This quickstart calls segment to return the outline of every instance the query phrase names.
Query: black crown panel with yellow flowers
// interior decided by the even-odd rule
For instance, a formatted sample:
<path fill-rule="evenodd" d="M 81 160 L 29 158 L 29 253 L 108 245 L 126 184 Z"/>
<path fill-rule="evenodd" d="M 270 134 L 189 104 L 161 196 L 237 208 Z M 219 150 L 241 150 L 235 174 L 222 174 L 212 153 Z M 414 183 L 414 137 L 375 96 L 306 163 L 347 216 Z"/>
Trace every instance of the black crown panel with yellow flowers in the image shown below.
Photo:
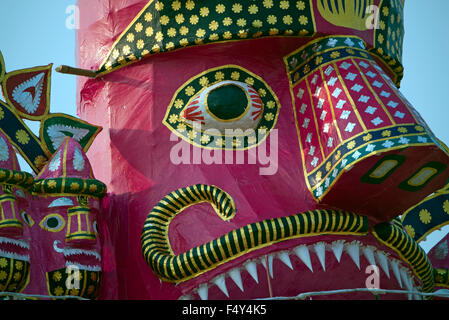
<path fill-rule="evenodd" d="M 161 1 L 150 0 L 118 38 L 95 74 L 103 75 L 157 53 L 166 52 L 187 47 L 219 42 L 245 40 L 266 37 L 311 37 L 320 33 L 329 33 L 329 24 L 317 27 L 317 16 L 334 26 L 352 29 L 358 32 L 369 32 L 373 36 L 369 50 L 383 61 L 395 76 L 397 84 L 403 76 L 402 59 L 402 43 L 404 34 L 403 21 L 403 0 L 277 0 L 228 1 L 216 0 L 201 1 L 189 0 Z"/>

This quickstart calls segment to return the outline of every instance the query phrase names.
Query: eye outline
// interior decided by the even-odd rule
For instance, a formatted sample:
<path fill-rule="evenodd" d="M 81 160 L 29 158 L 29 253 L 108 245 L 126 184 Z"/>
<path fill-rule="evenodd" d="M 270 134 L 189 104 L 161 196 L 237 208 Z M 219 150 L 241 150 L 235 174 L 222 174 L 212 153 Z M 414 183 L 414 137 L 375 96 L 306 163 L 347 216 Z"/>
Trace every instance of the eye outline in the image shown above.
<path fill-rule="evenodd" d="M 279 100 L 273 90 L 264 79 L 250 71 L 238 65 L 229 64 L 208 69 L 192 77 L 179 86 L 172 98 L 167 108 L 166 113 L 162 122 L 170 131 L 180 138 L 192 145 L 203 149 L 216 150 L 247 150 L 256 147 L 262 143 L 276 126 L 281 107 Z M 223 134 L 204 132 L 200 129 L 194 129 L 188 122 L 183 120 L 181 114 L 187 105 L 191 103 L 198 95 L 206 89 L 223 81 L 234 81 L 244 83 L 253 88 L 262 101 L 262 109 L 259 123 L 254 128 L 251 133 L 238 134 L 234 134 L 227 136 Z M 232 145 L 223 142 L 232 136 Z M 205 136 L 211 136 L 205 141 L 198 139 Z M 241 128 L 242 132 L 247 128 Z M 207 81 L 200 82 L 206 78 Z M 235 72 L 238 76 L 234 77 Z M 220 73 L 220 77 L 216 76 Z M 266 116 L 271 113 L 269 117 Z"/>
<path fill-rule="evenodd" d="M 53 213 L 46 216 L 40 221 L 39 225 L 43 230 L 56 233 L 59 232 L 64 229 L 66 225 L 66 221 L 65 220 L 60 214 L 56 213 Z M 56 228 L 48 228 L 48 227 L 44 225 L 47 220 L 54 217 L 57 218 L 58 222 L 58 227 Z"/>
<path fill-rule="evenodd" d="M 24 210 L 23 209 L 20 213 L 21 218 L 24 223 L 29 227 L 32 227 L 35 223 L 31 216 Z M 27 219 L 23 216 L 26 215 Z"/>

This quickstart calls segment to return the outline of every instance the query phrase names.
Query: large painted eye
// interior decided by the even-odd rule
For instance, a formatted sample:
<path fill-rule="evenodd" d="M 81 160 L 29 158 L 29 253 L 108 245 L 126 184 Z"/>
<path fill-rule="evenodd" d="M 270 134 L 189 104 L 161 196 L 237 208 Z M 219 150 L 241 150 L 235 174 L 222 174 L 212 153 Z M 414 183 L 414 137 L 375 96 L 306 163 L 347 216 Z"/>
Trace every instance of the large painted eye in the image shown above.
<path fill-rule="evenodd" d="M 210 69 L 191 79 L 178 89 L 172 100 L 163 123 L 173 132 L 183 139 L 194 145 L 206 148 L 221 149 L 246 149 L 256 146 L 263 141 L 274 127 L 278 116 L 280 106 L 277 98 L 269 86 L 258 76 L 238 66 L 226 65 L 226 66 Z"/>
<path fill-rule="evenodd" d="M 62 230 L 65 226 L 65 221 L 63 217 L 61 215 L 54 213 L 55 214 L 50 214 L 43 218 L 39 224 L 41 228 L 47 231 L 54 232 L 58 232 Z"/>

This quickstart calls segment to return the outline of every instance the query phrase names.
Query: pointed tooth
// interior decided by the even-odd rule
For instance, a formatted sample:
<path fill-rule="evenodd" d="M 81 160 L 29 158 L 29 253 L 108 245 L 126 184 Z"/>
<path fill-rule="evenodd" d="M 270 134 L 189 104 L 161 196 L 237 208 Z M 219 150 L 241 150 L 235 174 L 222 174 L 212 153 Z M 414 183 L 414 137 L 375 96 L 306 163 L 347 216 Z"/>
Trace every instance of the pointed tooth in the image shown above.
<path fill-rule="evenodd" d="M 314 245 L 314 249 L 317 255 L 323 269 L 325 272 L 325 254 L 326 244 L 323 242 L 319 242 Z"/>
<path fill-rule="evenodd" d="M 266 259 L 267 261 L 268 259 L 268 270 L 271 278 L 273 278 L 273 255 L 271 254 L 267 256 L 264 256 L 261 261 L 265 269 L 267 269 Z"/>
<path fill-rule="evenodd" d="M 309 251 L 306 245 L 300 245 L 293 249 L 294 252 L 297 257 L 308 267 L 311 272 L 313 272 L 312 264 L 311 263 Z"/>
<path fill-rule="evenodd" d="M 234 269 L 232 269 L 229 273 L 229 275 L 231 278 L 243 293 L 244 290 L 241 277 L 240 270 L 236 268 Z"/>
<path fill-rule="evenodd" d="M 360 270 L 360 266 L 359 249 L 360 244 L 358 241 L 354 241 L 346 245 L 346 250 L 349 255 L 352 259 L 353 261 L 356 265 L 359 270 Z"/>
<path fill-rule="evenodd" d="M 403 288 L 403 286 L 399 269 L 398 262 L 396 260 L 392 259 L 390 260 L 390 264 L 392 268 L 394 274 L 399 284 L 400 288 Z"/>
<path fill-rule="evenodd" d="M 376 254 L 377 260 L 380 266 L 390 280 L 390 276 L 388 263 L 388 259 L 385 253 L 381 251 L 377 251 Z"/>
<path fill-rule="evenodd" d="M 201 300 L 208 300 L 208 288 L 207 284 L 200 284 L 198 288 L 198 295 L 200 296 Z"/>
<path fill-rule="evenodd" d="M 376 249 L 375 247 L 369 246 L 365 246 L 367 247 L 363 247 L 362 250 L 365 257 L 371 266 L 376 266 L 376 262 L 375 260 L 374 253 Z"/>
<path fill-rule="evenodd" d="M 223 274 L 212 280 L 212 281 L 226 296 L 227 297 L 229 298 L 229 294 L 226 286 L 225 279 L 225 275 Z"/>
<path fill-rule="evenodd" d="M 289 256 L 288 252 L 287 252 L 283 251 L 285 252 L 281 252 L 278 254 L 278 258 L 288 267 L 292 270 L 293 270 L 293 267 L 290 259 Z"/>
<path fill-rule="evenodd" d="M 248 261 L 245 265 L 245 268 L 247 271 L 256 282 L 257 283 L 259 283 L 258 280 L 257 266 L 256 262 L 252 261 Z"/>
<path fill-rule="evenodd" d="M 339 241 L 335 241 L 331 244 L 331 248 L 338 262 L 340 263 L 341 258 L 344 247 L 344 240 L 337 240 Z"/>

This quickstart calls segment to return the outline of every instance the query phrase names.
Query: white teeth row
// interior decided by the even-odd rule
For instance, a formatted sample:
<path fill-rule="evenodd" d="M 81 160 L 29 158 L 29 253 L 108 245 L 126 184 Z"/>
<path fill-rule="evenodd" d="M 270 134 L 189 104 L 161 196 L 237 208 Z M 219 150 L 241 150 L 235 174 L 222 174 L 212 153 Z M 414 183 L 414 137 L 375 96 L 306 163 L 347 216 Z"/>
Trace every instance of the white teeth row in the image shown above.
<path fill-rule="evenodd" d="M 282 251 L 275 253 L 269 254 L 260 258 L 244 262 L 241 267 L 232 269 L 225 274 L 222 274 L 211 280 L 210 283 L 203 283 L 192 291 L 196 292 L 202 300 L 208 300 L 208 288 L 215 284 L 229 299 L 229 295 L 225 280 L 227 275 L 243 293 L 244 289 L 240 270 L 245 269 L 257 284 L 259 281 L 257 271 L 257 264 L 261 263 L 268 272 L 271 278 L 274 278 L 273 269 L 273 264 L 274 258 L 277 258 L 293 271 L 294 269 L 290 257 L 291 254 L 297 256 L 307 267 L 312 272 L 314 272 L 310 256 L 310 251 L 315 253 L 320 263 L 322 269 L 326 272 L 326 251 L 332 252 L 338 262 L 340 263 L 343 252 L 346 252 L 360 271 L 360 257 L 361 253 L 365 257 L 369 264 L 375 266 L 379 265 L 390 280 L 390 267 L 400 287 L 409 291 L 416 291 L 412 274 L 408 269 L 401 265 L 401 261 L 389 257 L 389 253 L 378 250 L 375 246 L 364 245 L 359 241 L 346 242 L 345 240 L 338 240 L 331 243 L 320 242 L 310 245 L 300 245 L 288 251 Z M 409 299 L 420 299 L 420 294 L 413 295 L 409 294 Z M 188 300 L 192 299 L 192 295 L 186 295 L 179 298 L 182 300 Z"/>
<path fill-rule="evenodd" d="M 76 255 L 84 255 L 91 256 L 95 257 L 98 261 L 101 261 L 101 257 L 99 253 L 97 251 L 93 250 L 75 249 L 65 247 L 64 250 L 64 254 L 67 258 L 67 256 Z"/>
<path fill-rule="evenodd" d="M 7 251 L 0 250 L 0 257 L 12 259 L 26 261 L 26 262 L 30 262 L 30 256 L 28 255 L 22 255 L 10 252 L 5 252 Z"/>
<path fill-rule="evenodd" d="M 0 237 L 0 244 L 12 244 L 20 247 L 26 249 L 30 249 L 30 245 L 27 241 L 23 240 L 18 240 L 4 237 Z"/>
<path fill-rule="evenodd" d="M 66 268 L 73 270 L 79 269 L 80 270 L 93 271 L 95 272 L 102 271 L 101 267 L 99 266 L 83 265 L 75 262 L 67 261 L 66 262 Z"/>

